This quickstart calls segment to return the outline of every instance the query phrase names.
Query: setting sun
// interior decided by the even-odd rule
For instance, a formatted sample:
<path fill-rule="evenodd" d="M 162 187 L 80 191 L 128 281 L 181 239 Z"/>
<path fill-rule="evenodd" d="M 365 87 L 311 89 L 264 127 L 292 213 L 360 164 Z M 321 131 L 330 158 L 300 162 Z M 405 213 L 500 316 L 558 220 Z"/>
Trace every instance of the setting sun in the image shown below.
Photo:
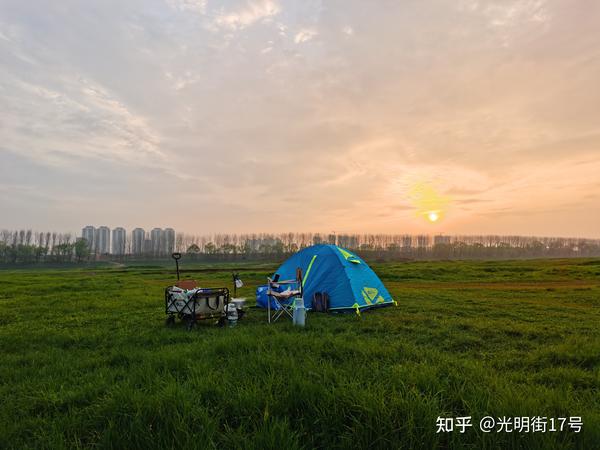
<path fill-rule="evenodd" d="M 441 193 L 431 184 L 427 182 L 418 182 L 413 184 L 409 191 L 408 197 L 414 208 L 417 217 L 422 218 L 431 223 L 437 223 L 443 219 L 450 199 L 445 195 Z"/>

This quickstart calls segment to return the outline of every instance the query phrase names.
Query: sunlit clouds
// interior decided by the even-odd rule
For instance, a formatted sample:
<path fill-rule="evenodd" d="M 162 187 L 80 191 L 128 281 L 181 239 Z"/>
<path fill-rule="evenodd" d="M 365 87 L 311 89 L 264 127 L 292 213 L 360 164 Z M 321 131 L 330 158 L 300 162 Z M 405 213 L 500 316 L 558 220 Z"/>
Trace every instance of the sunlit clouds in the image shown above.
<path fill-rule="evenodd" d="M 130 227 L 169 226 L 194 233 L 327 230 L 342 232 L 525 234 L 600 237 L 600 89 L 596 88 L 600 77 L 600 3 L 533 0 L 432 2 L 388 2 L 379 9 L 369 2 L 305 0 L 151 0 L 30 3 L 6 0 L 0 4 L 0 180 L 1 227 L 75 230 L 89 223 Z"/>

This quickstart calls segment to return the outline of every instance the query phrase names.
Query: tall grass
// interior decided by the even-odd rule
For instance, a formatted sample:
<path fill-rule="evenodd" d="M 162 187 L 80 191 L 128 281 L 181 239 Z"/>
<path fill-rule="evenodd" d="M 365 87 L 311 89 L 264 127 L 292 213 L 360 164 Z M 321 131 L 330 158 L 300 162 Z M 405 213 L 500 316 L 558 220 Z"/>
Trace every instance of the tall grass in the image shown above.
<path fill-rule="evenodd" d="M 264 311 L 252 310 L 236 328 L 221 329 L 206 325 L 188 333 L 184 327 L 165 328 L 162 293 L 173 277 L 167 270 L 150 268 L 0 272 L 0 448 L 434 448 L 582 448 L 600 448 L 600 267 L 588 260 L 545 261 L 382 264 L 374 266 L 400 305 L 366 313 L 359 319 L 353 314 L 324 315 L 310 314 L 304 330 L 283 321 L 268 326 Z M 476 425 L 465 433 L 436 434 L 436 417 L 473 416 L 474 426 L 482 416 L 583 416 L 583 433 L 481 433 Z M 245 266 L 243 295 L 252 298 L 252 286 L 264 282 L 270 268 Z M 188 273 L 206 286 L 228 285 L 229 270 Z"/>

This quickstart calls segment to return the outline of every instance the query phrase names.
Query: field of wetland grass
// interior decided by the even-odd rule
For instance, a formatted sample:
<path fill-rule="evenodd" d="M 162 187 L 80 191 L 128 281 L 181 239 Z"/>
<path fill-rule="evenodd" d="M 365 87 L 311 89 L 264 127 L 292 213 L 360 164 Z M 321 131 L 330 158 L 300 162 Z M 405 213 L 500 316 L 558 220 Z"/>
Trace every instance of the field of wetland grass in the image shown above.
<path fill-rule="evenodd" d="M 306 329 L 294 328 L 288 320 L 267 325 L 265 311 L 252 308 L 235 328 L 219 328 L 205 324 L 188 333 L 184 326 L 165 327 L 164 288 L 176 278 L 170 267 L 134 266 L 5 270 L 0 270 L 0 449 L 114 448 L 119 449 L 188 448 L 236 448 L 259 449 L 342 448 L 593 449 L 600 448 L 600 259 L 522 261 L 376 263 L 372 266 L 398 302 L 398 306 L 357 314 L 308 314 Z M 543 416 L 549 418 L 582 416 L 583 428 L 579 434 L 569 430 L 541 433 L 483 433 L 478 426 L 482 417 Z M 194 278 L 204 287 L 231 286 L 231 266 L 186 266 L 184 276 Z M 278 265 L 244 263 L 237 268 L 245 284 L 240 293 L 254 303 L 254 291 Z M 473 426 L 464 432 L 437 433 L 436 418 L 472 416 Z"/>

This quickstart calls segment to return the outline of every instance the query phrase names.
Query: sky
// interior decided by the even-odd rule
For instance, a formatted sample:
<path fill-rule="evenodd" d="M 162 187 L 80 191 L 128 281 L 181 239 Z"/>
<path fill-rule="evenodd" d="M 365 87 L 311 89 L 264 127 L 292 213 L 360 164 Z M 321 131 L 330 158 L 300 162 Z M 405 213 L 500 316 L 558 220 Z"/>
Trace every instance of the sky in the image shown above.
<path fill-rule="evenodd" d="M 600 2 L 593 0 L 564 1 L 394 0 L 363 1 L 347 0 L 161 0 L 41 1 L 1 0 L 0 5 L 0 228 L 75 231 L 83 226 L 170 227 L 189 233 L 318 231 L 392 233 L 511 234 L 600 238 Z"/>

